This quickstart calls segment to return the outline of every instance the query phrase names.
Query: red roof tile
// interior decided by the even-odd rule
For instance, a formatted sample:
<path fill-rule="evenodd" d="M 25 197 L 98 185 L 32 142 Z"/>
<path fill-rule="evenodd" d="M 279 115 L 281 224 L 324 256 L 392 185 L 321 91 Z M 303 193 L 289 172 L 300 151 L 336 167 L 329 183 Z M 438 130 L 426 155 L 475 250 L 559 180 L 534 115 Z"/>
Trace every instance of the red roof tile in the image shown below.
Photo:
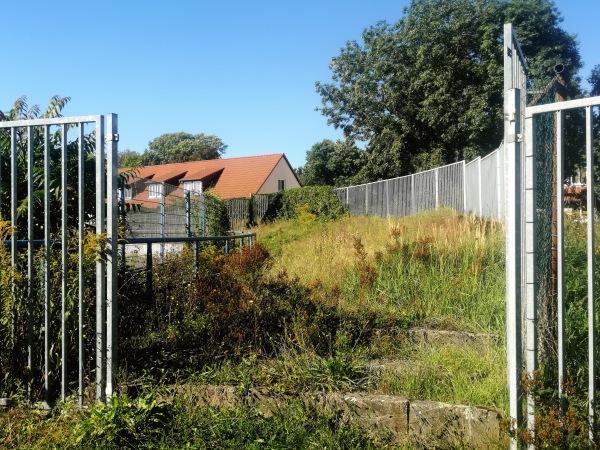
<path fill-rule="evenodd" d="M 281 159 L 285 158 L 284 154 L 271 154 L 267 155 L 221 159 L 159 165 L 142 167 L 136 172 L 136 176 L 142 178 L 149 178 L 155 181 L 176 184 L 181 181 L 204 180 L 221 172 L 219 177 L 213 189 L 214 193 L 223 198 L 247 197 L 258 192 Z M 122 172 L 130 169 L 124 168 L 118 171 Z"/>

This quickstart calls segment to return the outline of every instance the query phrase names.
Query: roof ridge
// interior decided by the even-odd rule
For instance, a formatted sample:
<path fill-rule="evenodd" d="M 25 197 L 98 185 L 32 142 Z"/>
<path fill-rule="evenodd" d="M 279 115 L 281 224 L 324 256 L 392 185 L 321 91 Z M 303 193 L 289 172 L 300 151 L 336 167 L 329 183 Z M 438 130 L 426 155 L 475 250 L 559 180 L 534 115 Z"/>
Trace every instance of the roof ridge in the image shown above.
<path fill-rule="evenodd" d="M 183 165 L 201 163 L 212 163 L 225 162 L 235 160 L 253 158 L 261 158 L 273 156 L 277 156 L 281 157 L 286 155 L 283 153 L 269 153 L 271 154 L 257 155 L 251 155 L 243 156 L 228 158 L 221 158 L 198 160 L 192 161 L 171 163 L 161 164 L 154 164 L 142 166 L 139 166 L 143 168 L 160 167 L 164 168 L 171 167 L 178 165 Z M 124 167 L 118 169 L 122 170 L 131 169 L 134 167 Z"/>

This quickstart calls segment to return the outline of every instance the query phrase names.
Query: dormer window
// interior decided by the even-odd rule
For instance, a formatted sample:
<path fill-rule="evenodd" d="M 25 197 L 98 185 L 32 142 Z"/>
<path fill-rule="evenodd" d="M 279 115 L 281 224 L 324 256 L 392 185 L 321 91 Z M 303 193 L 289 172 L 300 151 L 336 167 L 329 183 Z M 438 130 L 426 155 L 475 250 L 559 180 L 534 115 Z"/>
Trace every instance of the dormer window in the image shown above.
<path fill-rule="evenodd" d="M 200 180 L 195 180 L 193 181 L 184 181 L 183 184 L 183 188 L 184 190 L 189 192 L 193 195 L 201 195 L 202 193 L 202 181 Z"/>
<path fill-rule="evenodd" d="M 148 185 L 148 198 L 160 198 L 163 193 L 163 184 L 161 183 L 153 183 Z"/>
<path fill-rule="evenodd" d="M 132 189 L 130 185 L 128 188 L 127 184 L 124 189 L 124 193 L 121 188 L 118 188 L 117 191 L 117 196 L 120 200 L 121 198 L 121 197 L 122 191 L 123 193 L 123 199 L 128 200 L 132 198 Z"/>

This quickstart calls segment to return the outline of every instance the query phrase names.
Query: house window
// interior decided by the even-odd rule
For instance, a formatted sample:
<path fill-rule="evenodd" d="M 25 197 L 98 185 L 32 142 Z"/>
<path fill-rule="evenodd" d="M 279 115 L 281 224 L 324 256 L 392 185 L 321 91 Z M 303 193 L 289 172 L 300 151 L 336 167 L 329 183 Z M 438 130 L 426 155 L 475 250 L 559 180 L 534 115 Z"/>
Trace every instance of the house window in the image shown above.
<path fill-rule="evenodd" d="M 160 183 L 153 183 L 148 185 L 148 198 L 158 198 L 162 195 L 163 191 L 163 185 Z"/>
<path fill-rule="evenodd" d="M 183 188 L 185 191 L 189 191 L 192 195 L 198 195 L 202 194 L 202 181 L 200 180 L 196 180 L 194 181 L 184 181 L 183 184 Z"/>
<path fill-rule="evenodd" d="M 286 185 L 285 181 L 286 181 L 285 179 L 282 179 L 278 180 L 278 190 L 281 191 L 285 190 L 285 185 Z"/>
<path fill-rule="evenodd" d="M 123 198 L 126 199 L 131 199 L 132 197 L 132 191 L 131 187 L 125 187 L 124 192 Z M 121 199 L 122 190 L 123 189 L 119 188 L 117 190 L 117 195 L 118 199 Z"/>

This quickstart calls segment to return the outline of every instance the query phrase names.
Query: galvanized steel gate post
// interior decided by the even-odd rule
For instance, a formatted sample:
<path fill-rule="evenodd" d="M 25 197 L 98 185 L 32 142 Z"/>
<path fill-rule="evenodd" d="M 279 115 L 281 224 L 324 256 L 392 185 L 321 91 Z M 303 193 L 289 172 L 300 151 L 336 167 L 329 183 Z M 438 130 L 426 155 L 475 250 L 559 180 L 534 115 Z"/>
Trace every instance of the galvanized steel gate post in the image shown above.
<path fill-rule="evenodd" d="M 584 108 L 586 116 L 587 208 L 588 364 L 588 406 L 589 446 L 593 449 L 596 426 L 596 362 L 595 257 L 594 226 L 595 219 L 594 196 L 594 171 L 592 107 L 600 105 L 600 96 L 527 107 L 525 105 L 525 66 L 512 25 L 507 24 L 504 31 L 505 57 L 505 112 L 506 204 L 507 336 L 508 378 L 510 401 L 511 428 L 515 431 L 522 426 L 521 395 L 522 346 L 521 341 L 521 302 L 522 294 L 525 301 L 526 343 L 525 351 L 527 376 L 532 379 L 538 366 L 538 307 L 540 292 L 538 284 L 538 261 L 537 192 L 537 167 L 536 116 L 554 112 L 556 123 L 556 166 L 552 169 L 555 175 L 556 191 L 557 278 L 556 289 L 558 320 L 558 387 L 560 412 L 564 413 L 564 395 L 562 383 L 565 379 L 565 359 L 564 250 L 564 173 L 563 169 L 564 149 L 564 111 Z M 527 426 L 529 434 L 534 437 L 535 429 L 536 407 L 532 393 L 528 393 L 527 404 Z M 511 440 L 511 448 L 517 448 L 517 438 Z M 521 144 L 524 144 L 524 161 L 521 161 Z M 524 201 L 524 211 L 521 215 L 521 206 Z M 545 239 L 552 236 L 539 236 Z"/>
<path fill-rule="evenodd" d="M 521 114 L 526 85 L 525 72 L 525 61 L 511 24 L 504 24 L 504 139 L 506 165 L 506 193 L 506 319 L 507 371 L 509 394 L 510 429 L 514 434 L 521 428 L 523 419 L 522 412 L 522 387 L 521 383 L 522 357 L 521 301 L 522 297 L 522 272 L 521 263 L 522 251 L 521 176 L 521 145 L 523 133 Z M 518 444 L 515 436 L 511 440 L 511 448 L 516 449 Z"/>

